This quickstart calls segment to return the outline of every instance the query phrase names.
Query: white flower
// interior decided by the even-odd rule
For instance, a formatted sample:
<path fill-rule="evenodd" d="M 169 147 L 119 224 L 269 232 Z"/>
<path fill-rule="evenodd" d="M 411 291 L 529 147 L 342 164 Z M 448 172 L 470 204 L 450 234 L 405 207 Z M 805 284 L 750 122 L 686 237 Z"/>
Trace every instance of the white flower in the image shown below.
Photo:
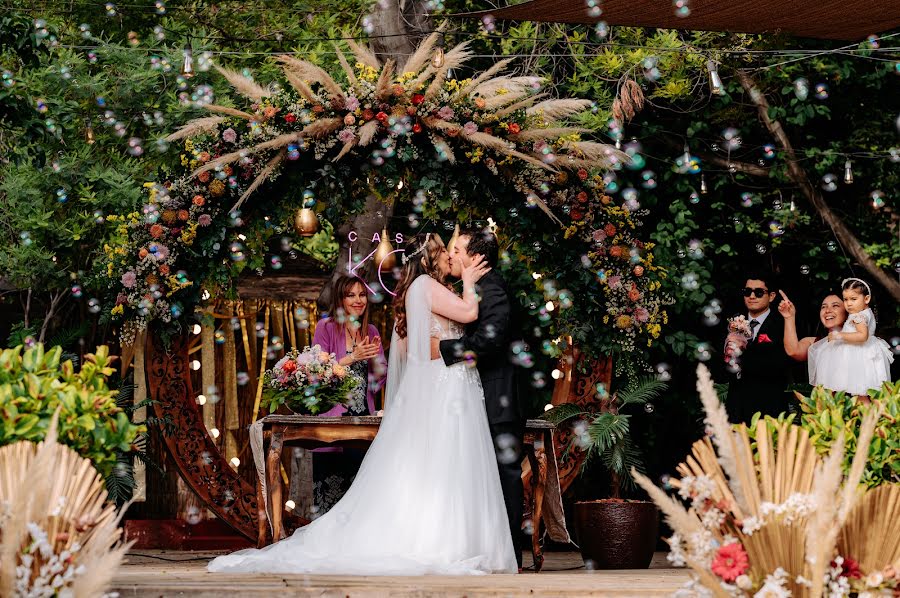
<path fill-rule="evenodd" d="M 795 582 L 799 585 L 805 586 L 810 588 L 813 586 L 812 581 L 806 578 L 801 575 L 798 575 L 795 580 Z"/>
<path fill-rule="evenodd" d="M 743 590 L 748 590 L 752 589 L 752 581 L 750 577 L 744 574 L 737 577 L 735 581 L 736 586 Z"/>
<path fill-rule="evenodd" d="M 791 596 L 791 592 L 785 588 L 782 584 L 774 581 L 768 581 L 754 594 L 754 598 L 788 598 Z"/>
<path fill-rule="evenodd" d="M 763 524 L 762 520 L 754 516 L 750 516 L 745 518 L 742 523 L 742 532 L 746 535 L 752 535 L 756 531 L 760 530 Z"/>
<path fill-rule="evenodd" d="M 725 514 L 718 509 L 713 507 L 703 512 L 701 520 L 702 525 L 708 529 L 719 529 L 725 520 Z"/>
<path fill-rule="evenodd" d="M 867 576 L 865 580 L 867 587 L 877 588 L 883 584 L 884 578 L 881 572 L 876 571 L 871 573 Z"/>

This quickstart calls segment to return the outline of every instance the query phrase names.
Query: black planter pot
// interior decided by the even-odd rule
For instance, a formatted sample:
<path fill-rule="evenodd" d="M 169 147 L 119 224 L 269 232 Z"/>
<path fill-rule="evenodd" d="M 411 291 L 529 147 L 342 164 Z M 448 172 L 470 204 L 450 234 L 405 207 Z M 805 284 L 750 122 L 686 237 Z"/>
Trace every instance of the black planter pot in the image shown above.
<path fill-rule="evenodd" d="M 595 569 L 645 569 L 649 567 L 655 550 L 658 535 L 659 517 L 658 510 L 652 502 L 640 501 L 599 501 L 576 502 L 575 507 L 575 517 L 576 529 L 583 559 Z"/>

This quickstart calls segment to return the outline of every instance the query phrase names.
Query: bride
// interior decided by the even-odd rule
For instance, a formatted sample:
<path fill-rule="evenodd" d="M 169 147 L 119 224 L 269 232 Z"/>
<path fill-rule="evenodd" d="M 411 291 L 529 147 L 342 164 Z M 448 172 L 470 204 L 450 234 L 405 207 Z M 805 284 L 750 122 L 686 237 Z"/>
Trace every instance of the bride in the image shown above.
<path fill-rule="evenodd" d="M 463 295 L 460 299 L 442 283 L 449 273 L 449 255 L 438 235 L 419 234 L 406 245 L 402 278 L 396 289 L 395 322 L 390 350 L 384 418 L 349 491 L 331 510 L 284 540 L 259 550 L 249 549 L 216 558 L 208 566 L 209 571 L 387 575 L 517 573 L 517 566 L 478 371 L 462 363 L 447 367 L 436 350 L 437 341 L 462 336 L 462 325 L 478 318 L 478 302 L 473 285 L 490 269 L 478 259 L 462 271 Z"/>

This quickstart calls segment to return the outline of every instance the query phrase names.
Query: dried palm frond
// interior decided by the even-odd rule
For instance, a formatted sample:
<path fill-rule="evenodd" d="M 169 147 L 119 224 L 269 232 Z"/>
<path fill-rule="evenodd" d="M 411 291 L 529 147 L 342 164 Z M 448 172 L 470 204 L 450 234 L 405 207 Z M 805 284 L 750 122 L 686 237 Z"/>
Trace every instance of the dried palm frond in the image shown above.
<path fill-rule="evenodd" d="M 455 164 L 456 160 L 455 155 L 451 147 L 443 137 L 436 135 L 432 136 L 433 145 L 438 153 L 443 153 L 450 164 Z"/>
<path fill-rule="evenodd" d="M 351 39 L 347 39 L 346 41 L 357 60 L 359 62 L 366 66 L 376 69 L 381 68 L 381 63 L 374 52 L 367 46 L 362 45 Z"/>
<path fill-rule="evenodd" d="M 103 480 L 89 461 L 56 441 L 58 413 L 53 419 L 44 442 L 38 445 L 28 442 L 21 442 L 0 448 L 0 517 L 0 596 L 68 594 L 77 597 L 99 596 L 107 589 L 128 547 L 117 543 L 121 533 L 114 505 L 107 503 Z"/>
<path fill-rule="evenodd" d="M 621 87 L 620 96 L 628 102 L 632 107 L 634 111 L 641 111 L 644 105 L 644 95 L 640 85 L 631 79 L 626 79 Z"/>
<path fill-rule="evenodd" d="M 287 66 L 302 78 L 320 84 L 332 98 L 336 98 L 342 101 L 345 101 L 343 90 L 337 82 L 322 68 L 314 64 L 304 60 L 298 59 L 289 55 L 279 55 L 276 60 Z"/>
<path fill-rule="evenodd" d="M 648 478 L 632 467 L 631 474 L 636 483 L 647 492 L 650 497 L 657 505 L 665 517 L 667 524 L 680 534 L 687 535 L 701 530 L 702 526 L 695 512 L 686 510 L 680 501 L 668 495 Z"/>
<path fill-rule="evenodd" d="M 556 99 L 554 100 L 548 100 L 535 105 L 525 111 L 529 116 L 534 115 L 541 114 L 546 121 L 551 122 L 557 121 L 582 112 L 590 108 L 592 104 L 591 100 L 573 99 Z"/>
<path fill-rule="evenodd" d="M 870 490 L 857 501 L 840 531 L 838 539 L 838 550 L 839 554 L 852 556 L 864 571 L 879 571 L 892 564 L 896 568 L 900 567 L 900 504 L 900 484 L 885 484 Z M 879 529 L 879 533 L 871 532 Z"/>
<path fill-rule="evenodd" d="M 549 94 L 543 93 L 528 96 L 521 100 L 494 112 L 491 116 L 495 119 L 499 119 L 513 113 L 518 110 L 523 109 L 527 109 L 532 106 L 539 100 L 545 98 Z"/>
<path fill-rule="evenodd" d="M 210 171 L 222 166 L 233 163 L 248 153 L 260 153 L 272 149 L 279 149 L 298 141 L 309 127 L 298 133 L 287 133 L 270 140 L 248 148 L 222 155 L 220 157 L 210 161 L 194 171 L 190 177 L 194 177 L 204 172 Z"/>
<path fill-rule="evenodd" d="M 213 104 L 207 104 L 203 107 L 210 112 L 219 113 L 237 117 L 250 121 L 259 119 L 254 115 L 234 108 Z"/>
<path fill-rule="evenodd" d="M 359 146 L 366 146 L 370 144 L 378 130 L 379 124 L 377 120 L 371 120 L 359 128 Z"/>
<path fill-rule="evenodd" d="M 471 53 L 467 49 L 469 45 L 468 41 L 459 44 L 445 54 L 444 65 L 436 71 L 435 76 L 424 94 L 426 100 L 430 99 L 438 94 L 446 80 L 447 74 L 450 70 L 459 68 L 463 64 L 471 57 Z"/>
<path fill-rule="evenodd" d="M 177 130 L 164 139 L 168 142 L 173 142 L 198 136 L 204 133 L 209 133 L 217 131 L 218 126 L 226 120 L 225 117 L 217 116 L 212 116 L 194 119 L 188 122 Z"/>
<path fill-rule="evenodd" d="M 304 128 L 298 135 L 304 137 L 321 138 L 337 130 L 343 123 L 343 119 L 339 117 L 333 117 L 331 118 L 322 118 L 311 123 Z"/>
<path fill-rule="evenodd" d="M 336 42 L 332 42 L 335 49 L 338 60 L 348 79 L 349 84 L 354 88 L 358 86 L 358 81 L 353 70 L 340 47 Z"/>
<path fill-rule="evenodd" d="M 507 58 L 496 63 L 487 70 L 482 73 L 461 88 L 451 97 L 451 102 L 470 94 L 482 83 L 493 77 L 498 73 L 505 69 L 515 58 Z"/>
<path fill-rule="evenodd" d="M 273 89 L 261 86 L 252 79 L 232 70 L 214 64 L 214 67 L 232 86 L 236 91 L 245 97 L 255 101 L 259 101 L 272 95 Z"/>
<path fill-rule="evenodd" d="M 257 176 L 252 183 L 233 206 L 230 211 L 234 211 L 238 209 L 246 199 L 254 193 L 268 178 L 277 167 L 284 159 L 287 153 L 287 149 L 283 148 L 273 157 L 269 161 L 263 169 Z"/>
<path fill-rule="evenodd" d="M 309 85 L 298 75 L 285 65 L 283 71 L 287 80 L 302 97 L 312 104 L 317 104 L 321 102 L 318 100 Z"/>
<path fill-rule="evenodd" d="M 389 59 L 385 64 L 375 85 L 375 95 L 377 99 L 384 100 L 392 94 L 392 83 L 394 74 L 395 62 L 393 59 Z"/>
<path fill-rule="evenodd" d="M 625 153 L 615 148 L 615 146 L 595 142 L 585 141 L 566 141 L 561 145 L 567 152 L 575 154 L 587 160 L 599 163 L 609 163 L 612 157 L 621 162 L 628 162 L 629 156 Z M 577 132 L 585 131 L 583 129 L 576 129 L 562 129 Z M 560 136 L 569 134 L 571 133 L 561 133 Z"/>
<path fill-rule="evenodd" d="M 533 91 L 540 83 L 542 79 L 540 77 L 526 76 L 519 76 L 517 77 L 498 77 L 484 82 L 474 89 L 471 95 L 477 95 L 487 99 L 500 95 L 517 94 L 523 92 Z"/>
<path fill-rule="evenodd" d="M 823 578 L 834 543 L 827 540 L 835 521 L 839 504 L 836 500 L 843 476 L 841 468 L 844 454 L 844 435 L 842 431 L 837 440 L 832 446 L 829 456 L 817 469 L 813 489 L 814 500 L 818 506 L 807 524 L 804 546 L 807 555 L 811 555 L 810 564 L 814 580 Z"/>
<path fill-rule="evenodd" d="M 431 59 L 434 48 L 440 38 L 443 37 L 443 32 L 446 28 L 446 22 L 443 22 L 435 31 L 424 40 L 419 45 L 415 51 L 407 60 L 399 71 L 400 74 L 412 73 L 417 74 Z"/>
<path fill-rule="evenodd" d="M 538 128 L 525 130 L 516 135 L 510 136 L 510 138 L 519 141 L 531 141 L 549 139 L 557 139 L 561 137 L 575 134 L 588 133 L 590 129 L 571 127 L 552 127 L 550 128 Z M 574 146 L 574 142 L 565 142 L 561 147 L 571 150 Z"/>
<path fill-rule="evenodd" d="M 349 141 L 344 144 L 341 150 L 331 161 L 336 162 L 352 150 L 357 144 L 357 139 L 355 138 Z"/>

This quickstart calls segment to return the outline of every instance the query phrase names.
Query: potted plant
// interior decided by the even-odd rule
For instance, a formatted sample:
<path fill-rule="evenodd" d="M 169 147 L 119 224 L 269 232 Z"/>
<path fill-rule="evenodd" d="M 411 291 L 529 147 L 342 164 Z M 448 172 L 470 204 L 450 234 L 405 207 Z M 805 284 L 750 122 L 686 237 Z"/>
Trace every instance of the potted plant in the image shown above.
<path fill-rule="evenodd" d="M 544 413 L 542 417 L 557 424 L 573 420 L 573 443 L 565 450 L 580 450 L 586 453 L 581 472 L 597 457 L 611 478 L 611 498 L 575 502 L 575 520 L 576 532 L 584 561 L 589 567 L 604 569 L 636 569 L 649 567 L 657 542 L 659 517 L 656 506 L 651 501 L 622 499 L 623 490 L 633 489 L 635 485 L 630 473 L 632 466 L 639 471 L 643 470 L 640 452 L 631 439 L 629 409 L 646 404 L 657 397 L 667 388 L 667 384 L 654 377 L 643 377 L 634 381 L 602 401 L 600 411 L 586 411 L 584 406 L 570 403 L 561 404 Z"/>

